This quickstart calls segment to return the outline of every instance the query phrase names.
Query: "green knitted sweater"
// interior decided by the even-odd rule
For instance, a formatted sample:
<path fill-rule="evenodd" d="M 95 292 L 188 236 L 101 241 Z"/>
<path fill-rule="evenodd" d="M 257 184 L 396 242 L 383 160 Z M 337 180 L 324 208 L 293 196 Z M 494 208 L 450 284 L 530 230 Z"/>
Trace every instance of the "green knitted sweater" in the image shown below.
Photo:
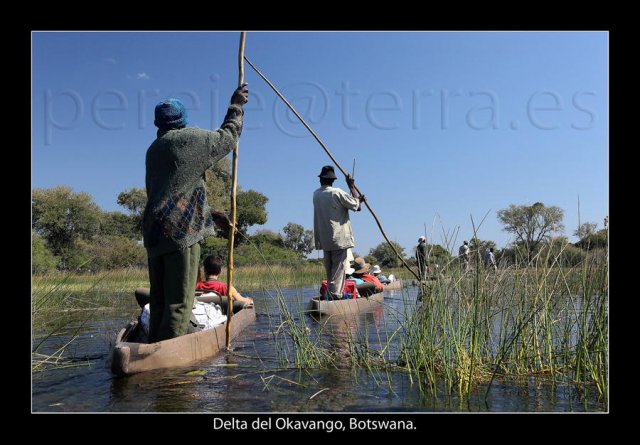
<path fill-rule="evenodd" d="M 177 250 L 186 248 L 215 233 L 211 212 L 206 200 L 206 193 L 204 177 L 205 171 L 230 152 L 236 145 L 242 129 L 242 108 L 237 105 L 230 105 L 222 126 L 217 131 L 212 131 L 195 128 L 174 129 L 166 131 L 159 130 L 157 139 L 151 144 L 146 155 L 146 181 L 147 203 L 143 219 L 143 237 L 148 257 L 153 258 Z"/>

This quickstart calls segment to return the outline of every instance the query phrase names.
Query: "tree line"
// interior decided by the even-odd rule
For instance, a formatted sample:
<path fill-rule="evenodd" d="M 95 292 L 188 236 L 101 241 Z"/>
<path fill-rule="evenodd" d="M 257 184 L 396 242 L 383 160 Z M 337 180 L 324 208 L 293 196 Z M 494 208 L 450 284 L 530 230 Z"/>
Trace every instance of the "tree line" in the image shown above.
<path fill-rule="evenodd" d="M 564 211 L 558 206 L 548 206 L 538 201 L 532 205 L 512 205 L 497 212 L 497 218 L 503 226 L 503 230 L 513 235 L 514 241 L 508 246 L 499 250 L 493 240 L 482 240 L 474 236 L 469 239 L 471 258 L 474 264 L 482 264 L 484 253 L 492 248 L 499 265 L 509 265 L 519 263 L 527 264 L 538 261 L 556 262 L 564 266 L 576 266 L 583 262 L 589 254 L 603 261 L 607 259 L 605 249 L 608 244 L 608 218 L 604 222 L 605 228 L 597 230 L 598 224 L 594 222 L 583 222 L 573 233 L 579 240 L 572 244 L 563 233 L 565 228 L 563 223 Z M 368 255 L 364 257 L 367 262 L 389 268 L 401 267 L 401 262 L 388 244 L 383 242 L 370 250 Z M 430 264 L 444 267 L 451 264 L 455 258 L 446 248 L 438 244 L 426 244 Z M 407 258 L 404 247 L 392 241 L 396 249 L 410 265 L 416 266 L 415 256 Z"/>
<path fill-rule="evenodd" d="M 147 267 L 146 251 L 142 244 L 142 217 L 147 199 L 145 190 L 134 187 L 117 195 L 117 203 L 126 211 L 103 211 L 87 192 L 75 192 L 67 185 L 46 189 L 36 189 L 32 191 L 32 273 L 42 273 L 54 270 L 71 271 L 95 271 L 115 269 L 126 267 Z M 262 253 L 271 261 L 285 261 L 301 259 L 313 250 L 313 231 L 291 221 L 282 229 L 283 235 L 270 231 L 260 231 L 251 237 L 247 233 L 250 227 L 267 223 L 266 205 L 269 197 L 254 190 L 244 191 L 239 185 L 237 196 L 237 224 L 240 235 L 236 237 L 235 263 L 239 264 L 255 262 L 260 255 L 254 247 L 261 246 Z M 205 174 L 206 176 L 207 200 L 212 209 L 228 213 L 231 184 L 230 163 L 225 157 Z M 203 254 L 216 254 L 226 259 L 228 233 L 218 231 L 217 235 L 208 239 L 203 247 Z"/>
<path fill-rule="evenodd" d="M 72 271 L 94 271 L 133 267 L 146 267 L 146 252 L 142 244 L 142 217 L 146 203 L 145 189 L 132 188 L 117 195 L 117 202 L 126 212 L 114 211 L 104 212 L 86 192 L 76 192 L 65 186 L 32 190 L 32 272 L 39 273 L 55 270 Z M 532 205 L 512 205 L 497 212 L 497 217 L 503 226 L 503 230 L 513 235 L 513 244 L 499 250 L 494 241 L 470 237 L 470 249 L 475 262 L 480 263 L 485 252 L 492 248 L 499 264 L 506 265 L 522 262 L 528 263 L 543 258 L 569 266 L 580 264 L 590 252 L 605 258 L 604 250 L 608 243 L 607 220 L 603 229 L 598 230 L 597 222 L 584 222 L 573 233 L 580 241 L 571 244 L 562 234 L 565 228 L 563 222 L 564 210 L 538 202 Z M 281 233 L 262 229 L 248 236 L 249 228 L 267 223 L 267 196 L 254 190 L 245 191 L 238 187 L 237 202 L 237 223 L 240 234 L 236 238 L 234 260 L 238 265 L 261 263 L 267 260 L 272 263 L 289 263 L 304 260 L 305 256 L 313 251 L 313 232 L 296 223 L 291 222 L 284 226 Z M 212 209 L 228 212 L 231 183 L 230 162 L 224 157 L 206 175 L 207 200 Z M 401 267 L 401 262 L 387 243 L 383 241 L 364 255 L 366 262 L 388 268 Z M 226 260 L 228 233 L 219 231 L 216 236 L 206 239 L 202 249 L 202 255 L 215 254 Z M 455 246 L 444 247 L 438 244 L 427 244 L 430 264 L 446 267 L 456 258 L 450 252 Z M 407 257 L 404 247 L 393 241 L 396 249 L 410 265 L 415 265 L 415 256 Z"/>

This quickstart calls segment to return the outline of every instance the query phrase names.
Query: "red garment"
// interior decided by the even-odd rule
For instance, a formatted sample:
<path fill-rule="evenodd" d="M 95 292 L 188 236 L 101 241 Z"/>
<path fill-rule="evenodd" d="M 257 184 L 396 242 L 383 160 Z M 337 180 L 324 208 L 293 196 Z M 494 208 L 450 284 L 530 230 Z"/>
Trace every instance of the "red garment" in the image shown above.
<path fill-rule="evenodd" d="M 381 283 L 378 279 L 378 278 L 372 275 L 368 274 L 363 274 L 363 275 L 358 278 L 360 278 L 364 281 L 366 282 L 370 282 L 375 284 L 376 290 L 377 292 L 381 292 L 385 289 Z"/>
<path fill-rule="evenodd" d="M 345 280 L 345 284 L 343 290 L 343 296 L 346 292 L 351 294 L 351 298 L 357 298 L 357 294 L 356 283 L 354 280 Z M 327 281 L 325 278 L 323 281 L 322 279 L 321 292 L 321 296 L 324 296 L 327 290 Z"/>
<path fill-rule="evenodd" d="M 208 280 L 203 282 L 198 282 L 196 285 L 196 290 L 209 291 L 213 291 L 217 293 L 222 296 L 227 296 L 227 285 L 221 282 L 213 280 Z"/>

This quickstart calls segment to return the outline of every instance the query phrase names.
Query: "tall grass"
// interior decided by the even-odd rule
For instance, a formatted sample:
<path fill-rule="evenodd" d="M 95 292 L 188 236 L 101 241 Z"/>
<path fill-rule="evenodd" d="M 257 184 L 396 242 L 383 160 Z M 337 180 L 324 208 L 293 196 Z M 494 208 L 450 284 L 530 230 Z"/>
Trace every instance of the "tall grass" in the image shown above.
<path fill-rule="evenodd" d="M 377 345 L 370 345 L 369 338 L 370 326 L 355 327 L 346 320 L 320 321 L 316 331 L 307 327 L 306 307 L 300 294 L 294 299 L 285 300 L 278 285 L 281 281 L 298 286 L 303 282 L 320 283 L 322 268 L 307 277 L 299 270 L 280 270 L 270 267 L 271 288 L 277 288 L 276 294 L 270 297 L 278 313 L 273 315 L 273 336 L 280 360 L 287 366 L 299 368 L 324 368 L 349 366 L 353 369 L 363 369 L 379 384 L 387 382 L 391 389 L 392 371 L 403 370 L 423 393 L 458 393 L 462 398 L 482 384 L 486 385 L 488 393 L 496 376 L 538 376 L 555 381 L 560 380 L 582 385 L 595 385 L 600 396 L 606 398 L 608 389 L 608 272 L 606 262 L 598 261 L 598 255 L 589 256 L 579 267 L 565 267 L 560 264 L 561 249 L 545 249 L 530 262 L 518 261 L 513 265 L 495 270 L 485 270 L 479 252 L 470 271 L 461 270 L 455 258 L 421 288 L 421 302 L 416 305 L 405 288 L 402 313 L 393 315 L 387 306 L 383 331 L 376 329 Z M 254 267 L 255 278 L 264 286 L 265 279 L 262 267 Z M 412 281 L 404 270 L 387 270 L 399 278 Z M 396 315 L 397 327 L 391 328 L 385 324 Z"/>
<path fill-rule="evenodd" d="M 140 274 L 136 269 L 129 270 L 106 272 L 91 276 L 74 274 L 59 273 L 36 276 L 32 277 L 32 311 L 31 315 L 32 327 L 32 371 L 42 371 L 46 369 L 77 366 L 71 359 L 69 348 L 89 322 L 93 320 L 97 311 L 127 308 L 132 308 L 136 306 L 129 283 L 140 281 Z"/>
<path fill-rule="evenodd" d="M 306 310 L 301 298 L 296 299 L 297 304 L 289 305 L 280 291 L 274 300 L 279 312 L 278 318 L 279 322 L 274 332 L 274 338 L 281 362 L 286 365 L 291 365 L 297 368 L 322 368 L 332 365 L 334 358 L 330 350 L 323 344 L 323 328 L 313 334 L 311 330 L 307 325 Z"/>
<path fill-rule="evenodd" d="M 462 397 L 482 382 L 487 384 L 487 394 L 495 376 L 537 375 L 583 384 L 595 384 L 600 396 L 607 397 L 608 355 L 608 299 L 607 266 L 589 257 L 579 268 L 559 267 L 558 260 L 547 253 L 547 257 L 536 257 L 529 263 L 517 263 L 513 266 L 495 271 L 485 270 L 478 261 L 472 271 L 465 273 L 454 267 L 444 276 L 437 277 L 424 291 L 420 308 L 414 311 L 408 306 L 402 325 L 402 349 L 399 360 L 420 387 L 435 391 L 441 381 L 448 392 L 457 391 Z"/>
<path fill-rule="evenodd" d="M 134 268 L 100 272 L 95 274 L 56 272 L 40 275 L 34 275 L 32 279 L 32 286 L 35 292 L 46 292 L 63 283 L 66 291 L 87 291 L 94 287 L 96 282 L 101 282 L 101 291 L 116 291 L 128 287 L 132 293 L 136 288 L 149 286 L 148 269 L 138 269 Z M 302 264 L 298 262 L 294 264 L 280 264 L 276 265 L 262 264 L 247 266 L 234 266 L 234 286 L 240 290 L 257 290 L 265 288 L 273 288 L 275 283 L 278 287 L 294 287 L 305 286 L 319 283 L 325 273 L 322 265 Z M 219 278 L 222 282 L 226 281 L 226 267 Z"/>
<path fill-rule="evenodd" d="M 324 275 L 324 269 L 322 265 L 304 264 L 296 263 L 288 265 L 284 264 L 271 265 L 267 264 L 246 266 L 240 266 L 234 267 L 234 286 L 239 290 L 250 290 L 269 289 L 291 287 L 300 287 L 312 285 L 319 285 Z M 225 267 L 220 278 L 221 281 L 226 281 L 226 269 Z"/>

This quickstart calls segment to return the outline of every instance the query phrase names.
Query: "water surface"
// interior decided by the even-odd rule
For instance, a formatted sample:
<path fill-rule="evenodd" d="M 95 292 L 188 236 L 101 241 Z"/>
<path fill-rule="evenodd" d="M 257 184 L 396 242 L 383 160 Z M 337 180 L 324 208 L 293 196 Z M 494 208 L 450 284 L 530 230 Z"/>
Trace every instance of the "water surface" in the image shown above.
<path fill-rule="evenodd" d="M 297 319 L 303 318 L 314 339 L 320 337 L 330 345 L 336 357 L 337 369 L 319 369 L 297 370 L 277 359 L 286 352 L 288 346 L 283 334 L 275 341 L 273 334 L 279 323 L 279 311 L 273 299 L 275 292 L 249 292 L 256 302 L 257 322 L 245 330 L 233 343 L 233 353 L 220 355 L 187 368 L 153 371 L 127 377 L 115 377 L 110 370 L 110 351 L 117 331 L 135 315 L 131 310 L 100 310 L 82 327 L 81 332 L 68 351 L 77 366 L 34 373 L 32 377 L 32 408 L 34 412 L 348 412 L 372 411 L 377 412 L 409 411 L 414 412 L 554 412 L 606 410 L 606 405 L 597 399 L 596 389 L 578 391 L 573 385 L 533 377 L 495 380 L 485 401 L 486 386 L 480 385 L 466 398 L 444 394 L 444 389 L 437 394 L 422 394 L 406 373 L 399 371 L 376 371 L 370 373 L 363 369 L 352 369 L 348 343 L 349 339 L 355 339 L 373 349 L 380 349 L 402 320 L 405 305 L 415 305 L 417 288 L 386 292 L 384 304 L 348 320 L 331 319 L 318 321 L 303 313 L 308 301 L 317 291 L 316 286 L 299 289 L 284 289 L 282 293 L 291 311 Z M 68 340 L 64 335 L 46 340 L 43 351 L 54 351 Z M 393 360 L 398 354 L 396 341 L 385 352 L 385 357 Z"/>

